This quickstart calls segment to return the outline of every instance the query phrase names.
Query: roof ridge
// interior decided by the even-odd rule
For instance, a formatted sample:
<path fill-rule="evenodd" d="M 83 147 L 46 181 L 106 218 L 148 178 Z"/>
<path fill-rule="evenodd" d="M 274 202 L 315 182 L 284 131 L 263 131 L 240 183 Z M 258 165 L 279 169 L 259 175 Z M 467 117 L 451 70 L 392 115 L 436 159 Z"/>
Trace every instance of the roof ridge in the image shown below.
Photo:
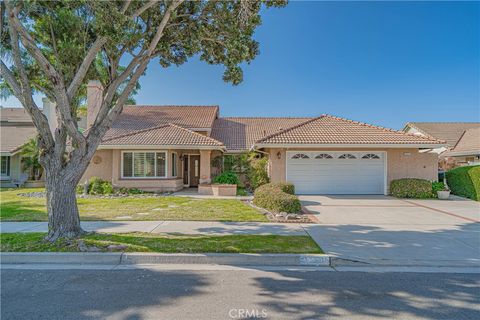
<path fill-rule="evenodd" d="M 166 125 L 178 128 L 186 131 L 195 135 L 197 135 L 201 137 L 216 143 L 222 146 L 224 146 L 225 145 L 221 142 L 215 139 L 208 136 L 203 135 L 199 133 L 188 129 L 177 125 L 172 123 L 169 123 Z"/>
<path fill-rule="evenodd" d="M 469 129 L 465 130 L 464 130 L 460 137 L 455 144 L 450 150 L 452 150 L 453 151 L 457 146 L 464 136 Z"/>
<path fill-rule="evenodd" d="M 255 143 L 259 143 L 263 141 L 271 138 L 278 135 L 285 133 L 302 126 L 304 125 L 320 119 L 327 115 L 323 114 L 319 116 L 300 123 L 296 125 L 274 133 L 266 136 L 256 141 L 255 142 Z"/>
<path fill-rule="evenodd" d="M 219 117 L 219 119 L 312 119 L 316 117 L 238 117 L 232 116 L 234 117 Z"/>
<path fill-rule="evenodd" d="M 214 108 L 219 108 L 219 105 L 159 105 L 147 104 L 143 104 L 139 105 L 135 104 L 136 105 L 126 105 L 123 107 L 140 107 L 138 108 L 145 107 L 159 107 L 157 108 L 166 107 L 177 107 L 184 108 L 195 107 Z"/>
<path fill-rule="evenodd" d="M 429 121 L 424 122 L 420 121 L 416 121 L 412 122 L 408 122 L 407 124 L 421 123 L 428 124 L 480 124 L 480 121 L 444 121 L 446 122 L 439 121 L 427 122 Z"/>
<path fill-rule="evenodd" d="M 132 132 L 129 132 L 125 134 L 119 135 L 103 140 L 101 141 L 104 142 L 114 140 L 125 137 L 134 135 L 145 132 L 153 130 L 158 129 L 169 126 L 169 123 L 165 124 L 157 126 L 139 130 L 136 130 Z M 87 128 L 86 132 L 88 130 Z"/>
<path fill-rule="evenodd" d="M 389 128 L 376 125 L 370 124 L 363 122 L 353 120 L 336 116 L 326 114 L 325 116 L 328 117 L 336 119 L 361 125 L 377 129 L 384 130 L 382 131 L 397 133 L 409 136 L 424 138 L 438 142 L 442 142 L 445 143 L 445 141 L 438 139 L 435 138 L 429 135 L 425 137 L 423 137 L 409 133 L 402 131 Z"/>

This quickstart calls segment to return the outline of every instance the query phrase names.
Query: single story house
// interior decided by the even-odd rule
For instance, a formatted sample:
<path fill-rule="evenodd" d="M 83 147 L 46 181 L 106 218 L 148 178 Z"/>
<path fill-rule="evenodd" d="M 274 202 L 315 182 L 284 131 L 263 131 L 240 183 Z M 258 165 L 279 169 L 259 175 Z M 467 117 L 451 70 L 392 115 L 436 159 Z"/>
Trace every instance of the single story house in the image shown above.
<path fill-rule="evenodd" d="M 434 138 L 445 141 L 446 145 L 442 147 L 433 149 L 428 151 L 439 154 L 439 165 L 440 169 L 447 170 L 460 166 L 478 164 L 480 161 L 480 137 L 479 133 L 480 127 L 480 122 L 409 122 L 404 126 L 403 131 L 409 133 L 421 136 Z"/>
<path fill-rule="evenodd" d="M 20 147 L 30 139 L 36 135 L 36 130 L 30 117 L 24 108 L 6 108 L 0 107 L 0 182 L 2 187 L 12 187 L 14 186 L 13 182 L 21 180 L 21 176 L 25 174 L 22 169 L 21 162 Z"/>
<path fill-rule="evenodd" d="M 96 176 L 112 182 L 117 187 L 132 187 L 154 191 L 176 191 L 186 187 L 192 187 L 212 182 L 212 159 L 218 156 L 251 151 L 256 151 L 268 157 L 269 161 L 268 171 L 272 182 L 288 181 L 294 183 L 298 194 L 387 194 L 390 181 L 401 178 L 421 178 L 431 180 L 437 180 L 438 154 L 421 152 L 422 150 L 443 147 L 446 143 L 432 137 L 416 135 L 328 115 L 313 118 L 233 117 L 221 117 L 219 106 L 126 106 L 105 136 L 84 175 L 83 180 Z M 100 103 L 96 98 L 101 96 L 101 85 L 91 82 L 88 87 L 87 102 L 87 127 L 93 123 Z"/>

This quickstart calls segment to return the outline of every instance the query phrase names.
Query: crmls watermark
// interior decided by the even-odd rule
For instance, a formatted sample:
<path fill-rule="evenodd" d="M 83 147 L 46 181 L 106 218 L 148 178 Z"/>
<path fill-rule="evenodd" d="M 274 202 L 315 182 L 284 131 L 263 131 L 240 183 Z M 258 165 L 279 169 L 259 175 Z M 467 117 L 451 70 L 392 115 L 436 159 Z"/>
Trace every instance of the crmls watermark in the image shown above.
<path fill-rule="evenodd" d="M 231 319 L 259 319 L 266 318 L 267 316 L 267 311 L 264 309 L 259 310 L 257 309 L 241 309 L 243 308 L 235 309 L 235 308 L 229 310 L 228 314 Z"/>

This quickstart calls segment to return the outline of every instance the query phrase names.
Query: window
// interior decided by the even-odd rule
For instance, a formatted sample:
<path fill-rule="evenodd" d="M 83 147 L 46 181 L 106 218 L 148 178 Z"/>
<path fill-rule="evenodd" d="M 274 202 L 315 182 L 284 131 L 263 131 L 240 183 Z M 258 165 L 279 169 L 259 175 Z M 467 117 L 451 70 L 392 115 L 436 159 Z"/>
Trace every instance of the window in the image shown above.
<path fill-rule="evenodd" d="M 171 161 L 172 159 L 171 163 L 172 169 L 172 176 L 175 177 L 177 176 L 177 155 L 176 153 L 172 153 L 171 156 L 172 156 Z"/>
<path fill-rule="evenodd" d="M 133 177 L 143 178 L 164 177 L 166 176 L 166 152 L 124 152 L 122 159 L 122 177 L 130 178 Z"/>
<path fill-rule="evenodd" d="M 3 176 L 9 176 L 10 174 L 10 156 L 1 156 L 0 170 L 0 174 Z"/>
<path fill-rule="evenodd" d="M 334 158 L 332 156 L 328 154 L 323 153 L 318 155 L 314 158 L 317 159 L 330 159 Z"/>
<path fill-rule="evenodd" d="M 362 156 L 362 159 L 380 159 L 380 157 L 378 155 L 374 154 L 364 154 L 366 155 Z"/>
<path fill-rule="evenodd" d="M 338 157 L 340 159 L 356 159 L 356 157 L 354 155 L 350 154 L 343 154 Z"/>
<path fill-rule="evenodd" d="M 309 159 L 309 157 L 305 154 L 296 154 L 290 158 L 294 159 Z"/>

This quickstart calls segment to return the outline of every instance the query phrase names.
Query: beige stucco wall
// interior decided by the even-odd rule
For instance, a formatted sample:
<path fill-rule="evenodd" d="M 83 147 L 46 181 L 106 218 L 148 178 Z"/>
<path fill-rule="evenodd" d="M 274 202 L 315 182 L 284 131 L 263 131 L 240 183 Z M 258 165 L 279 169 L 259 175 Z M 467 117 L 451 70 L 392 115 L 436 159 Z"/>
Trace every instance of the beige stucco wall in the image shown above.
<path fill-rule="evenodd" d="M 372 148 L 364 149 L 354 149 L 350 148 L 340 149 L 334 149 L 322 148 L 310 149 L 292 148 L 287 151 L 307 150 L 312 151 L 333 151 L 387 151 L 387 190 L 391 181 L 395 179 L 404 178 L 418 178 L 430 180 L 437 180 L 438 176 L 438 155 L 434 153 L 419 153 L 417 149 L 376 149 Z M 286 149 L 265 149 L 269 154 L 269 171 L 271 182 L 281 182 L 286 180 Z"/>
<path fill-rule="evenodd" d="M 80 182 L 83 183 L 90 178 L 95 176 L 108 181 L 112 181 L 112 150 L 97 150 L 85 172 Z"/>
<path fill-rule="evenodd" d="M 169 191 L 177 191 L 183 188 L 183 177 L 182 156 L 185 154 L 200 154 L 200 175 L 202 183 L 210 182 L 211 176 L 211 169 L 210 162 L 212 151 L 196 150 L 160 150 L 167 152 L 167 177 L 154 179 L 147 178 L 141 179 L 121 178 L 121 152 L 129 150 L 97 150 L 84 175 L 81 181 L 82 183 L 94 176 L 96 176 L 111 182 L 116 187 L 137 188 L 148 191 L 158 191 L 162 192 Z M 172 153 L 177 153 L 177 177 L 172 176 L 172 170 L 171 165 Z M 214 155 L 217 152 L 213 151 Z"/>

